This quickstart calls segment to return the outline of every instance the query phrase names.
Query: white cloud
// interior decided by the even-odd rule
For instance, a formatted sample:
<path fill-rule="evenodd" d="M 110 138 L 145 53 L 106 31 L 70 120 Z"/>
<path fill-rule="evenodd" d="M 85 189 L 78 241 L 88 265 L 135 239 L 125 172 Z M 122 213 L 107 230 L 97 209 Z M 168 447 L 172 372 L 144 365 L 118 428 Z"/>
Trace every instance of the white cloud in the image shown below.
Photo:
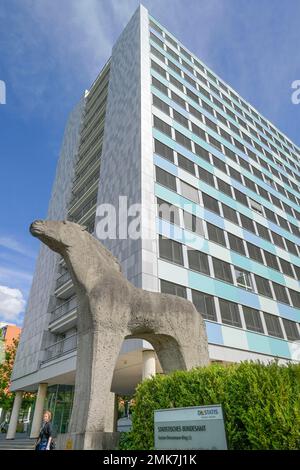
<path fill-rule="evenodd" d="M 0 320 L 5 321 L 14 322 L 18 321 L 21 313 L 24 312 L 26 302 L 21 291 L 17 289 L 10 288 L 6 286 L 0 285 Z"/>

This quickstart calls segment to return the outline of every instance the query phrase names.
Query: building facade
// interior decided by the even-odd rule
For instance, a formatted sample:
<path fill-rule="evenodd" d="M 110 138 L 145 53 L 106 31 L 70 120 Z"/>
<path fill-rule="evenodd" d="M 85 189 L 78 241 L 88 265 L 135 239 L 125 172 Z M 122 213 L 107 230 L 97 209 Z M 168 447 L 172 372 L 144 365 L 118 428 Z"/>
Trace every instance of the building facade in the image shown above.
<path fill-rule="evenodd" d="M 123 219 L 118 219 L 116 235 L 102 241 L 119 260 L 128 279 L 138 287 L 179 295 L 190 299 L 206 320 L 210 357 L 212 361 L 233 362 L 249 359 L 267 362 L 275 358 L 282 362 L 299 359 L 300 321 L 300 208 L 300 149 L 187 49 L 140 5 L 113 48 L 111 57 L 71 114 L 66 128 L 48 213 L 48 219 L 68 219 L 84 225 L 99 239 L 98 227 L 106 204 L 115 208 L 117 214 L 124 209 L 140 207 L 140 237 L 128 237 L 128 228 Z M 55 396 L 66 396 L 66 410 L 70 410 L 76 366 L 76 300 L 72 283 L 63 260 L 42 245 L 37 263 L 13 375 L 12 391 L 39 390 L 41 398 L 55 409 Z M 155 359 L 151 346 L 144 341 L 124 341 L 116 367 L 112 388 L 118 394 L 130 394 Z M 65 429 L 69 411 L 61 411 L 59 430 Z"/>

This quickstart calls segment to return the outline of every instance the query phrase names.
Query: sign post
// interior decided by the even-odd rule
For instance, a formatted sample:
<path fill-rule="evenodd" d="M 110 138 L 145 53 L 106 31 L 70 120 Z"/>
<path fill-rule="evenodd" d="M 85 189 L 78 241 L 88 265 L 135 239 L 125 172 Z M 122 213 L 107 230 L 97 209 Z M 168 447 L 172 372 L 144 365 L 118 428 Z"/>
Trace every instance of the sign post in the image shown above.
<path fill-rule="evenodd" d="M 168 449 L 177 450 L 199 449 L 204 450 L 227 450 L 227 444 L 222 406 L 218 404 L 205 406 L 154 410 L 154 418 L 155 450 L 164 450 Z"/>

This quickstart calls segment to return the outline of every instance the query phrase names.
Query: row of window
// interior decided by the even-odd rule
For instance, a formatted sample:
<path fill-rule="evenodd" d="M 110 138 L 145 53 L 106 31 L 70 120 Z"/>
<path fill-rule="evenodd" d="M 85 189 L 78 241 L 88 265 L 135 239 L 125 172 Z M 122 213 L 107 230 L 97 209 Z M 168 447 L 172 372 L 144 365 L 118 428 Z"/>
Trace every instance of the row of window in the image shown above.
<path fill-rule="evenodd" d="M 192 290 L 192 300 L 195 306 L 205 319 L 212 321 L 218 321 L 217 314 L 217 308 L 219 310 L 222 323 L 236 327 L 243 328 L 242 318 L 244 321 L 244 327 L 248 330 L 281 338 L 284 338 L 284 332 L 288 340 L 292 341 L 296 341 L 300 339 L 300 335 L 297 323 L 256 309 L 230 302 L 220 298 L 214 297 L 208 294 L 194 290 Z M 187 298 L 186 287 L 163 280 L 161 280 L 161 292 L 176 295 Z"/>
<path fill-rule="evenodd" d="M 277 197 L 258 185 L 235 169 L 228 165 L 216 155 L 210 154 L 204 149 L 202 149 L 201 157 L 209 163 L 235 179 L 254 192 L 273 204 L 281 210 L 286 212 L 296 218 L 300 221 L 300 213 L 289 205 L 284 202 Z M 230 159 L 261 180 L 265 183 L 271 186 L 281 194 L 286 197 L 291 199 L 295 204 L 299 204 L 300 200 L 288 192 L 280 185 L 275 183 L 273 179 L 267 176 L 243 158 L 238 156 L 224 147 Z M 205 141 L 207 140 L 205 131 L 199 128 L 180 113 L 170 107 L 163 101 L 155 95 L 153 95 L 153 105 L 159 109 L 192 132 L 199 136 Z M 216 125 L 200 113 L 198 119 L 203 119 L 205 124 L 209 127 Z M 172 137 L 172 131 L 164 125 L 164 132 Z M 212 138 L 208 135 L 210 144 L 216 146 Z M 219 143 L 218 150 L 223 151 Z M 156 118 L 157 124 L 163 127 Z M 229 134 L 227 135 L 231 138 Z"/>
<path fill-rule="evenodd" d="M 198 272 L 215 278 L 270 298 L 293 306 L 300 309 L 300 293 L 296 291 L 262 277 L 256 274 L 247 271 L 214 257 L 208 255 L 200 251 L 187 247 L 188 268 Z M 161 258 L 170 261 L 179 265 L 184 266 L 183 249 L 183 245 L 175 240 L 159 236 L 159 254 Z"/>
<path fill-rule="evenodd" d="M 203 206 L 208 210 L 213 212 L 252 233 L 299 257 L 300 247 L 291 241 L 246 216 L 227 205 L 217 200 L 211 196 L 201 191 L 201 197 Z M 177 192 L 176 177 L 156 166 L 156 181 L 160 184 L 176 192 Z M 181 194 L 185 197 L 199 204 L 199 191 L 195 188 L 180 180 L 179 179 Z"/>
<path fill-rule="evenodd" d="M 295 279 L 300 280 L 300 267 L 293 264 L 251 243 L 246 241 L 239 237 L 195 216 L 196 215 L 183 211 L 184 228 L 188 230 L 210 240 L 251 259 L 263 264 L 268 267 L 276 270 Z M 180 226 L 180 216 L 178 207 L 170 204 L 165 201 L 157 198 L 158 210 L 158 216 L 163 219 L 169 222 Z"/>
<path fill-rule="evenodd" d="M 300 231 L 298 227 L 278 214 L 256 202 L 236 188 L 233 187 L 221 179 L 216 177 L 211 173 L 198 165 L 198 178 L 214 188 L 224 193 L 233 199 L 260 214 L 283 229 L 298 237 L 300 236 Z M 172 138 L 171 130 L 171 126 L 170 126 L 155 116 L 154 119 L 154 127 L 162 132 L 166 133 L 171 132 L 168 135 Z M 199 199 L 198 190 L 191 186 L 190 187 L 190 199 L 199 204 Z M 179 144 L 183 145 L 183 138 L 192 142 L 176 130 L 175 133 L 175 139 Z M 168 178 L 168 180 L 172 185 L 172 189 L 176 191 L 176 178 L 172 175 L 173 178 Z M 204 154 L 206 151 L 199 146 L 195 148 L 195 152 Z M 181 156 L 179 163 L 186 162 L 182 159 L 186 157 Z M 186 167 L 188 167 L 189 163 L 186 163 Z M 235 173 L 231 172 L 231 176 Z M 217 209 L 216 212 L 220 212 Z"/>
<path fill-rule="evenodd" d="M 249 143 L 254 148 L 280 168 L 281 171 L 278 170 L 257 155 L 257 154 L 230 135 L 227 131 L 216 125 L 216 123 L 205 117 L 207 121 L 206 125 L 212 130 L 225 139 L 231 144 L 235 146 L 246 155 L 268 171 L 273 175 L 282 180 L 282 182 L 288 185 L 296 191 L 300 192 L 299 186 L 285 175 L 288 174 L 300 181 L 300 177 L 296 175 L 287 167 L 286 167 L 269 152 L 264 149 L 255 142 L 252 141 L 250 137 L 233 124 L 228 122 L 223 115 L 221 115 L 202 99 L 188 89 L 183 87 L 181 83 L 170 75 L 170 82 L 182 92 L 184 92 L 199 105 L 208 112 L 216 119 L 232 131 L 240 138 Z M 171 91 L 162 83 L 154 77 L 152 77 L 152 84 L 162 92 L 195 117 L 203 122 L 203 118 L 201 112 L 196 109 L 175 93 Z M 158 66 L 161 70 L 160 73 L 166 75 L 166 72 L 160 66 L 156 64 L 155 70 L 158 71 Z M 221 144 L 218 140 L 216 146 L 220 151 Z M 283 194 L 285 194 L 284 188 L 282 188 Z M 292 197 L 295 197 L 292 192 Z"/>
<path fill-rule="evenodd" d="M 219 95 L 250 122 L 257 129 L 280 147 L 298 162 L 300 154 L 293 143 L 289 141 L 271 125 L 259 115 L 242 100 L 233 91 L 228 89 L 226 85 L 219 80 L 210 72 L 197 60 L 190 55 L 185 49 L 180 46 L 166 33 L 164 33 L 165 39 L 200 70 L 204 75 L 198 72 L 191 65 L 187 63 L 181 58 L 181 62 L 184 67 L 207 85 L 209 84 L 210 88 Z M 159 38 L 152 33 L 150 33 L 150 38 L 164 50 L 164 44 Z M 180 63 L 179 55 L 166 45 L 166 50 L 176 61 Z M 163 36 L 163 31 L 152 22 L 151 26 Z M 228 96 L 224 95 L 224 91 L 226 93 L 238 102 L 244 109 L 230 100 Z M 213 82 L 222 89 L 222 96 L 219 90 L 214 84 L 210 83 Z M 297 168 L 297 166 L 292 160 L 288 159 L 293 166 Z M 250 117 L 249 112 L 257 120 L 255 121 Z M 257 121 L 261 122 L 265 128 L 262 127 Z M 267 128 L 275 135 L 272 135 L 266 128 Z"/>

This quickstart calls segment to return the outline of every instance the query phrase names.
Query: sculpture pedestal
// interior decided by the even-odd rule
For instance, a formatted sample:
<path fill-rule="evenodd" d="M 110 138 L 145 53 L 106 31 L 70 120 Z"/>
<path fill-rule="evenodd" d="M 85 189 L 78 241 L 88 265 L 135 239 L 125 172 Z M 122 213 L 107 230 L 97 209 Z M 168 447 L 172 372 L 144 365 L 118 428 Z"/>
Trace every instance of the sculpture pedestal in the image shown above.
<path fill-rule="evenodd" d="M 120 433 L 118 432 L 87 432 L 83 433 L 73 433 L 59 434 L 55 440 L 56 442 L 56 449 L 59 450 L 113 450 L 117 449 L 119 441 Z"/>

